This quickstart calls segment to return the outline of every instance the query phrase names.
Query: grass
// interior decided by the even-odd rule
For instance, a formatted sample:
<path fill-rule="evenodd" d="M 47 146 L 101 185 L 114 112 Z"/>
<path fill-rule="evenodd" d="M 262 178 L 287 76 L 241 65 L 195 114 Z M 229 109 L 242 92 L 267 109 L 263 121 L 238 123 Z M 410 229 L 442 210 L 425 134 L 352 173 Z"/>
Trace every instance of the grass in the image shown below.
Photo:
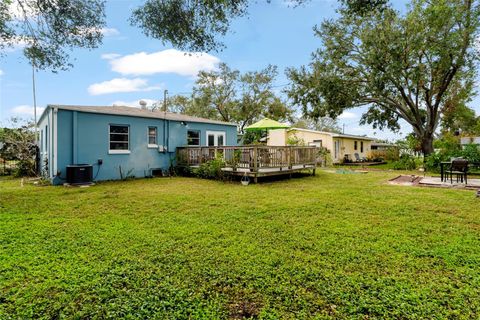
<path fill-rule="evenodd" d="M 395 186 L 384 183 L 399 172 L 371 172 L 367 174 L 344 175 L 320 171 L 316 176 L 247 186 L 190 178 L 164 178 L 102 183 L 89 188 L 40 187 L 20 184 L 20 180 L 0 179 L 0 319 L 145 319 L 254 318 L 275 319 L 346 318 L 350 319 L 399 318 L 477 318 L 480 312 L 480 202 L 471 191 Z"/>

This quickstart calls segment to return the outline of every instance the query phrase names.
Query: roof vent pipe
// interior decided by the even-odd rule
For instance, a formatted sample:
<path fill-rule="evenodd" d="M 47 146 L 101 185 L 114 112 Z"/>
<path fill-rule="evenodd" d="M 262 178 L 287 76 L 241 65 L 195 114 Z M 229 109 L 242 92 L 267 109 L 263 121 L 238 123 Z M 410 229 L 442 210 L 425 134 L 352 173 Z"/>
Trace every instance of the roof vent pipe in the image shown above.
<path fill-rule="evenodd" d="M 147 102 L 143 100 L 140 100 L 139 102 L 141 109 L 146 110 L 147 108 Z"/>

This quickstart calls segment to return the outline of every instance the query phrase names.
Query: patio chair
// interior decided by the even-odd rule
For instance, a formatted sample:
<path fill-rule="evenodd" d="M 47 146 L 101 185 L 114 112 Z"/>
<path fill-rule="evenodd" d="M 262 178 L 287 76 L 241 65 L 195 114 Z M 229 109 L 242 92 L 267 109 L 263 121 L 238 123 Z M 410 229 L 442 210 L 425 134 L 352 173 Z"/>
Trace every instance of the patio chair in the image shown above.
<path fill-rule="evenodd" d="M 365 157 L 361 158 L 358 153 L 356 153 L 354 154 L 355 158 L 355 161 L 358 162 L 365 162 L 366 160 L 366 158 Z"/>
<path fill-rule="evenodd" d="M 451 164 L 448 171 L 447 170 L 447 174 L 450 174 L 451 183 L 453 183 L 453 175 L 455 174 L 457 179 L 457 183 L 458 183 L 460 178 L 460 180 L 462 184 L 465 179 L 465 184 L 467 184 L 468 163 L 468 161 L 464 159 L 454 159 Z"/>

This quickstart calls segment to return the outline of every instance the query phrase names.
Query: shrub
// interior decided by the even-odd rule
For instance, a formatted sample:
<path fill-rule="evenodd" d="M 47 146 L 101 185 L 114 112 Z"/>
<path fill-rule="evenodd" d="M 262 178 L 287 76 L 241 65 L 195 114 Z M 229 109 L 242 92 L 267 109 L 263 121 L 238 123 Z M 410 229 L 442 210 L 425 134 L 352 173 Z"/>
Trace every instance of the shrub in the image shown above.
<path fill-rule="evenodd" d="M 222 169 L 225 165 L 223 159 L 222 159 L 216 158 L 218 159 L 211 160 L 206 162 L 202 164 L 197 168 L 193 170 L 193 174 L 201 178 L 222 180 L 224 178 L 224 174 L 222 170 Z"/>
<path fill-rule="evenodd" d="M 403 154 L 399 159 L 398 161 L 393 162 L 392 167 L 396 170 L 413 170 L 417 168 L 419 164 L 418 158 L 415 157 L 407 154 Z"/>
<path fill-rule="evenodd" d="M 320 147 L 320 149 L 317 155 L 318 155 L 318 161 L 321 166 L 331 166 L 333 163 L 333 161 L 330 150 L 325 147 Z"/>
<path fill-rule="evenodd" d="M 431 154 L 425 158 L 425 169 L 430 172 L 439 172 L 440 168 L 440 162 L 445 161 L 447 157 L 443 154 L 439 153 L 433 153 Z"/>
<path fill-rule="evenodd" d="M 471 162 L 480 162 L 480 147 L 474 144 L 467 144 L 469 145 L 465 145 L 463 150 L 460 152 L 461 156 Z"/>
<path fill-rule="evenodd" d="M 426 157 L 425 164 L 427 171 L 434 172 L 440 172 L 440 162 L 444 161 L 448 161 L 452 158 L 458 157 L 462 157 L 470 162 L 480 162 L 480 148 L 476 145 L 471 144 L 465 146 L 463 150 L 457 149 L 459 148 L 441 149 L 438 153 L 434 153 Z"/>

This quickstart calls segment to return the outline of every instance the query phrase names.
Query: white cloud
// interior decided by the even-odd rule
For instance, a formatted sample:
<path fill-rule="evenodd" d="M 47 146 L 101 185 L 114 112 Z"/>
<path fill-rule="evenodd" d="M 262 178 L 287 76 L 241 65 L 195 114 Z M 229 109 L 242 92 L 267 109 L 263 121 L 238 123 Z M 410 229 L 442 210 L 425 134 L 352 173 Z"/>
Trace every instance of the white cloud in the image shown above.
<path fill-rule="evenodd" d="M 11 109 L 11 113 L 15 115 L 24 116 L 33 116 L 34 114 L 34 110 L 33 106 L 27 105 L 20 105 Z M 37 119 L 44 110 L 44 108 L 42 107 L 37 107 Z"/>
<path fill-rule="evenodd" d="M 2 71 L 0 68 L 0 76 L 4 75 L 3 69 Z"/>
<path fill-rule="evenodd" d="M 149 91 L 158 90 L 162 88 L 162 86 L 149 86 L 147 79 L 137 78 L 132 79 L 124 78 L 116 78 L 111 80 L 93 84 L 88 87 L 88 92 L 92 95 L 98 95 L 114 93 L 127 92 Z"/>
<path fill-rule="evenodd" d="M 150 75 L 160 73 L 174 73 L 183 76 L 188 76 L 195 77 L 200 70 L 210 71 L 215 69 L 221 59 L 206 53 L 188 53 L 172 49 L 151 53 L 141 52 L 114 58 L 111 58 L 109 62 L 111 64 L 112 70 L 123 75 Z"/>
<path fill-rule="evenodd" d="M 147 104 L 147 106 L 151 106 L 156 103 L 158 102 L 158 100 L 150 99 L 137 99 L 139 100 L 129 101 L 125 101 L 119 100 L 112 102 L 112 105 L 121 106 L 127 106 L 140 108 L 140 101 L 142 100 L 146 102 Z"/>
<path fill-rule="evenodd" d="M 114 53 L 113 53 L 109 53 L 105 54 L 103 54 L 102 53 L 101 58 L 105 60 L 110 60 L 118 58 L 122 55 Z"/>
<path fill-rule="evenodd" d="M 116 36 L 120 35 L 120 33 L 117 29 L 113 28 L 102 28 L 100 31 L 103 35 L 107 37 L 110 36 Z"/>
<path fill-rule="evenodd" d="M 358 115 L 352 112 L 344 111 L 339 117 L 338 115 L 338 119 L 354 119 L 358 118 Z"/>

